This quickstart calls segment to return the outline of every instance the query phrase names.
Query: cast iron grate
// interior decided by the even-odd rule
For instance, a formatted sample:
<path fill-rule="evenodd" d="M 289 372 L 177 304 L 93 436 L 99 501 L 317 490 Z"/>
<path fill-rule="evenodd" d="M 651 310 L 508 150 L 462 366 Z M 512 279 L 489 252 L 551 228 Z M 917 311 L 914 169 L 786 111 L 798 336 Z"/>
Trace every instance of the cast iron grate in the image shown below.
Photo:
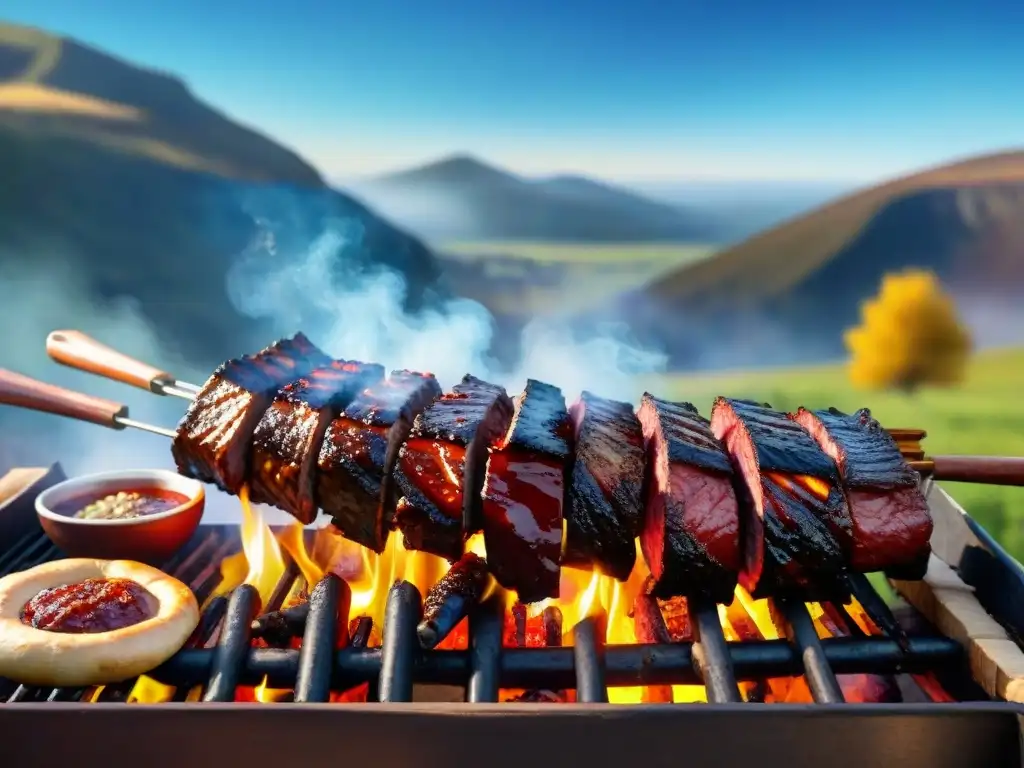
<path fill-rule="evenodd" d="M 202 702 L 234 702 L 240 685 L 294 690 L 294 702 L 327 702 L 331 695 L 368 683 L 370 701 L 411 702 L 415 684 L 464 686 L 468 702 L 498 702 L 500 689 L 575 690 L 579 704 L 607 702 L 609 686 L 704 684 L 709 703 L 742 703 L 738 682 L 804 675 L 815 703 L 831 704 L 845 701 L 836 674 L 927 674 L 960 677 L 965 665 L 963 647 L 949 638 L 931 635 L 897 639 L 886 636 L 856 636 L 819 639 L 805 603 L 785 601 L 779 605 L 790 628 L 789 640 L 727 642 L 715 606 L 692 606 L 695 642 L 604 646 L 602 616 L 585 618 L 574 627 L 572 647 L 503 648 L 504 601 L 496 594 L 469 615 L 469 641 L 467 650 L 422 650 L 416 632 L 422 613 L 422 597 L 416 586 L 403 580 L 395 583 L 388 594 L 380 647 L 368 647 L 368 626 L 348 620 L 348 588 L 342 580 L 329 576 L 312 588 L 300 648 L 252 647 L 251 624 L 257 613 L 278 610 L 299 574 L 291 562 L 267 605 L 262 606 L 256 589 L 246 584 L 210 600 L 220 582 L 220 562 L 241 547 L 236 528 L 202 526 L 188 546 L 163 568 L 191 586 L 204 610 L 200 625 L 186 647 L 148 676 L 175 689 L 175 701 L 185 701 L 189 691 L 202 687 Z M 0 576 L 62 556 L 46 537 L 33 532 L 0 554 Z M 0 680 L 0 702 L 75 702 L 93 694 L 84 689 L 40 689 Z M 103 688 L 92 702 L 126 701 L 135 680 Z M 345 647 L 338 648 L 338 632 L 350 631 Z"/>

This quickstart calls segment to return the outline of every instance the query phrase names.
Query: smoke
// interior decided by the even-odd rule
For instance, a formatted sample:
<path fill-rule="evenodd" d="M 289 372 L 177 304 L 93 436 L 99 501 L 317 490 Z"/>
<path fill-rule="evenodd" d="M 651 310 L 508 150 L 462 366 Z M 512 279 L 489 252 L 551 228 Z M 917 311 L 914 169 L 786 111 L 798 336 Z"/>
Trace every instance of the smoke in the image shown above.
<path fill-rule="evenodd" d="M 0 252 L 0 326 L 3 330 L 0 366 L 32 378 L 127 405 L 133 419 L 173 428 L 184 411 L 185 402 L 174 398 L 162 397 L 61 366 L 46 356 L 45 339 L 52 330 L 77 329 L 129 355 L 169 371 L 182 380 L 203 383 L 209 372 L 195 369 L 170 346 L 162 342 L 131 299 L 120 299 L 101 303 L 92 298 L 85 275 L 75 270 L 76 261 L 64 246 L 40 246 L 30 249 L 36 260 L 30 263 L 22 256 Z M 174 469 L 167 438 L 130 429 L 119 431 L 25 409 L 0 406 L 0 476 L 13 466 L 47 466 L 58 461 L 68 476 L 122 469 L 147 468 Z M 206 523 L 232 523 L 240 520 L 238 501 L 222 493 L 208 493 Z"/>
<path fill-rule="evenodd" d="M 599 324 L 588 334 L 579 334 L 554 317 L 533 319 L 522 332 L 520 359 L 513 365 L 500 365 L 489 353 L 497 329 L 493 318 L 481 304 L 467 299 L 438 300 L 432 307 L 412 314 L 403 309 L 406 289 L 405 279 L 392 269 L 357 267 L 353 256 L 362 246 L 362 230 L 358 220 L 331 220 L 305 253 L 284 253 L 271 220 L 258 219 L 261 234 L 228 274 L 228 295 L 240 313 L 272 323 L 282 335 L 301 329 L 326 350 L 337 357 L 379 362 L 389 369 L 402 368 L 434 372 L 442 386 L 451 387 L 467 372 L 504 386 L 512 395 L 521 390 L 528 377 L 560 386 L 570 400 L 585 388 L 603 396 L 635 402 L 639 399 L 635 376 L 664 370 L 667 356 L 632 343 L 623 326 L 610 323 Z"/>

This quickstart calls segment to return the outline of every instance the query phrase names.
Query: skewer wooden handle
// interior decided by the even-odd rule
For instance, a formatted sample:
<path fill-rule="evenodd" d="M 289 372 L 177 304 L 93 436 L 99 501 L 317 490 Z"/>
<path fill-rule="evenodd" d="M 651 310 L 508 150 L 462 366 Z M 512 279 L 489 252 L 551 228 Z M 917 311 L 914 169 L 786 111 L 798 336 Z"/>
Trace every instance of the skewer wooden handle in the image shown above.
<path fill-rule="evenodd" d="M 46 341 L 46 349 L 49 356 L 57 362 L 67 366 L 159 394 L 162 386 L 174 384 L 175 379 L 171 374 L 145 363 L 127 356 L 78 331 L 70 330 L 58 330 L 49 334 Z"/>
<path fill-rule="evenodd" d="M 1010 486 L 1024 486 L 1024 457 L 968 456 L 936 456 L 931 458 L 934 467 L 933 476 L 937 481 L 953 481 Z"/>
<path fill-rule="evenodd" d="M 44 412 L 92 423 L 114 429 L 124 429 L 123 425 L 116 420 L 127 415 L 127 408 L 119 403 L 73 391 L 39 381 L 17 373 L 0 369 L 0 404 Z"/>

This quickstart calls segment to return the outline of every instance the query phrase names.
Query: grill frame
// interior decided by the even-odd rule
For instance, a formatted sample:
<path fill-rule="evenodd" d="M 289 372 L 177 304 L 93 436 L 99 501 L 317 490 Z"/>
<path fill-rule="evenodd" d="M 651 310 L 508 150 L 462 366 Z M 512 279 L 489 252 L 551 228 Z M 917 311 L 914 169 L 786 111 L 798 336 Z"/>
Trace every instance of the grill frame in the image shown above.
<path fill-rule="evenodd" d="M 642 673 L 642 682 L 698 682 L 709 670 L 694 661 L 691 644 L 653 647 L 676 655 L 666 660 L 631 647 L 603 648 L 585 628 L 572 648 L 492 650 L 502 631 L 495 612 L 482 610 L 473 616 L 472 638 L 491 638 L 490 642 L 471 641 L 470 650 L 421 653 L 411 642 L 421 597 L 414 588 L 393 592 L 386 624 L 406 630 L 386 633 L 383 648 L 327 654 L 337 668 L 363 668 L 361 680 L 379 681 L 380 703 L 280 706 L 226 703 L 236 683 L 253 684 L 276 665 L 287 670 L 280 682 L 292 687 L 300 664 L 299 651 L 249 651 L 247 596 L 242 588 L 218 607 L 226 613 L 224 625 L 245 630 L 221 632 L 219 646 L 183 652 L 150 677 L 179 682 L 189 666 L 209 672 L 220 658 L 232 660 L 227 678 L 204 703 L 145 705 L 64 702 L 61 691 L 53 691 L 44 702 L 0 706 L 0 740 L 17 764 L 53 764 L 61 760 L 110 765 L 146 760 L 157 765 L 279 759 L 319 765 L 337 761 L 332 749 L 343 749 L 347 760 L 364 756 L 383 765 L 408 765 L 411 745 L 415 745 L 415 761 L 456 766 L 478 764 L 482 754 L 494 765 L 519 765 L 531 756 L 494 748 L 494 743 L 524 743 L 541 738 L 543 760 L 609 763 L 627 757 L 653 765 L 679 764 L 679 747 L 697 765 L 735 765 L 750 759 L 767 768 L 822 764 L 926 766 L 1022 765 L 1020 722 L 1024 707 L 1001 702 L 830 705 L 829 679 L 813 684 L 818 705 L 717 704 L 708 708 L 679 705 L 602 706 L 606 683 L 622 682 L 627 674 Z M 1024 594 L 1024 570 L 943 490 L 932 486 L 929 495 L 936 531 L 932 544 L 937 556 L 958 567 L 987 610 L 1019 638 L 1024 625 L 1024 602 L 1012 598 Z M 489 704 L 500 686 L 531 681 L 507 677 L 517 668 L 547 669 L 563 676 L 575 668 L 579 705 Z M 815 672 L 799 659 L 817 655 L 834 663 L 822 665 L 834 682 L 834 671 L 857 671 L 856 660 L 836 664 L 850 641 L 800 639 L 800 610 L 795 610 L 794 645 L 774 640 L 775 661 L 793 674 Z M 55 548 L 39 540 L 37 524 L 14 525 L 12 505 L 3 505 L 8 531 L 19 530 L 13 548 L 0 555 L 0 573 L 26 568 L 57 555 Z M 743 650 L 707 641 L 719 689 L 754 676 L 743 660 Z M 415 682 L 466 683 L 470 704 L 407 704 Z M 117 756 L 83 754 L 84 739 L 117 744 Z M 152 748 L 169 729 L 187 734 L 167 753 Z M 895 641 L 874 640 L 891 658 L 899 653 Z M 722 679 L 722 650 L 733 668 Z M 58 724 L 63 738 L 55 740 L 46 736 Z M 944 672 L 962 678 L 959 662 Z"/>

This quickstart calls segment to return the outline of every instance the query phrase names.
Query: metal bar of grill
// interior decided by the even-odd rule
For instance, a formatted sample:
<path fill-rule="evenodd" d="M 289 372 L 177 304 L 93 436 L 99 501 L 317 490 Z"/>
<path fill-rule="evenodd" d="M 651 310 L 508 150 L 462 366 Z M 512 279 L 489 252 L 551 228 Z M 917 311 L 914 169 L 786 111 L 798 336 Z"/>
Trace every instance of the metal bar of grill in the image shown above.
<path fill-rule="evenodd" d="M 499 700 L 504 604 L 499 595 L 494 595 L 470 617 L 470 661 L 471 671 L 467 688 L 467 698 L 470 703 L 495 702 Z"/>
<path fill-rule="evenodd" d="M 329 701 L 334 649 L 337 643 L 339 615 L 347 617 L 350 603 L 350 592 L 344 581 L 332 574 L 328 575 L 315 586 L 310 595 L 310 611 L 300 653 L 294 699 L 296 703 L 315 702 Z"/>
<path fill-rule="evenodd" d="M 833 670 L 830 665 L 805 604 L 789 600 L 777 601 L 791 630 L 793 640 L 799 649 L 806 680 L 815 702 L 829 704 L 844 703 L 845 699 Z"/>
<path fill-rule="evenodd" d="M 236 692 L 251 642 L 250 627 L 252 621 L 259 609 L 259 595 L 256 589 L 250 585 L 244 583 L 234 590 L 228 603 L 226 616 L 217 649 L 209 684 L 203 698 L 204 702 L 230 702 L 235 700 Z"/>
<path fill-rule="evenodd" d="M 716 605 L 693 602 L 691 606 L 695 621 L 695 642 L 692 651 L 695 668 L 705 686 L 707 698 L 710 703 L 741 703 L 742 697 L 738 687 Z"/>
<path fill-rule="evenodd" d="M 418 641 L 416 630 L 422 614 L 422 600 L 418 589 L 410 582 L 400 581 L 391 588 L 387 599 L 382 650 L 380 656 L 379 700 L 383 703 L 412 701 Z"/>
<path fill-rule="evenodd" d="M 572 649 L 576 681 L 577 701 L 581 703 L 608 703 L 608 697 L 605 670 L 605 650 L 603 641 L 604 631 L 604 617 L 599 615 L 583 618 L 573 630 L 574 642 Z"/>

